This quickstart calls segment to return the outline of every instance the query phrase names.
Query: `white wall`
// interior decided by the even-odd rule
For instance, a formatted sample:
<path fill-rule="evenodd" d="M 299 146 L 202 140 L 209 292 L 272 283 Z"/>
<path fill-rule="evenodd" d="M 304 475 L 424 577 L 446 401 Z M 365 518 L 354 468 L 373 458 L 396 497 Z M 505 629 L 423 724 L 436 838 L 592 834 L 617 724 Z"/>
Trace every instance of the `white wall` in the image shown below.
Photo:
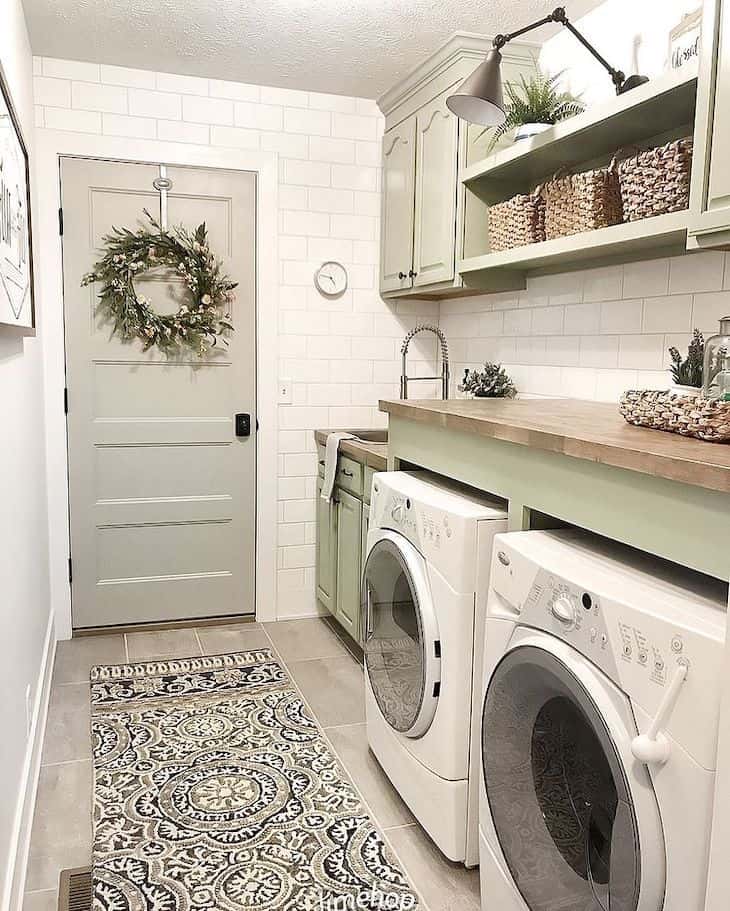
<path fill-rule="evenodd" d="M 378 397 L 397 397 L 399 371 L 398 342 L 423 317 L 438 318 L 437 303 L 386 305 L 376 293 L 379 233 L 381 116 L 374 101 L 225 82 L 70 61 L 34 59 L 37 138 L 39 150 L 54 147 L 59 129 L 89 137 L 89 149 L 99 136 L 123 136 L 141 142 L 189 143 L 191 164 L 203 149 L 261 150 L 279 155 L 278 219 L 279 273 L 278 326 L 279 376 L 293 380 L 293 405 L 278 408 L 278 616 L 286 617 L 317 613 L 314 592 L 314 567 L 316 455 L 312 432 L 315 428 L 370 427 L 385 423 L 377 408 Z M 312 280 L 315 267 L 327 259 L 338 259 L 347 266 L 351 286 L 343 298 L 329 302 L 315 291 Z M 421 338 L 414 347 L 414 369 L 431 373 L 433 364 L 418 364 L 417 357 L 434 358 L 436 345 Z M 61 562 L 54 553 L 59 586 L 63 586 Z M 44 276 L 52 286 L 58 276 Z"/>
<path fill-rule="evenodd" d="M 41 338 L 19 338 L 0 326 L 0 424 L 3 439 L 0 450 L 0 625 L 3 653 L 0 669 L 0 726 L 3 741 L 0 750 L 0 884 L 5 908 L 9 900 L 17 830 L 29 760 L 26 711 L 26 688 L 30 687 L 31 708 L 35 700 L 49 615 L 47 531 L 42 384 Z M 4 0 L 0 7 L 0 59 L 31 156 L 33 147 L 32 59 L 20 0 Z M 42 313 L 37 317 L 42 333 Z"/>
<path fill-rule="evenodd" d="M 686 347 L 695 326 L 708 335 L 717 331 L 719 318 L 730 312 L 730 262 L 723 252 L 711 252 L 533 278 L 524 292 L 442 302 L 439 323 L 449 339 L 457 375 L 489 359 L 504 363 L 522 392 L 614 401 L 628 388 L 667 388 L 668 346 Z M 629 74 L 638 71 L 652 78 L 667 66 L 669 33 L 685 13 L 696 8 L 700 0 L 609 0 L 574 23 L 614 65 Z M 554 73 L 565 70 L 563 81 L 589 105 L 606 100 L 615 92 L 609 76 L 569 32 L 563 30 L 546 42 L 539 57 L 543 70 Z"/>
<path fill-rule="evenodd" d="M 629 75 L 637 73 L 651 77 L 656 76 L 664 70 L 668 62 L 669 33 L 679 22 L 684 14 L 696 10 L 701 4 L 701 0 L 608 0 L 578 19 L 574 23 L 611 65 Z M 610 76 L 568 30 L 564 29 L 544 43 L 540 56 L 540 64 L 543 70 L 550 73 L 565 71 L 563 81 L 570 90 L 580 94 L 586 104 L 592 104 L 611 96 L 614 90 Z"/>

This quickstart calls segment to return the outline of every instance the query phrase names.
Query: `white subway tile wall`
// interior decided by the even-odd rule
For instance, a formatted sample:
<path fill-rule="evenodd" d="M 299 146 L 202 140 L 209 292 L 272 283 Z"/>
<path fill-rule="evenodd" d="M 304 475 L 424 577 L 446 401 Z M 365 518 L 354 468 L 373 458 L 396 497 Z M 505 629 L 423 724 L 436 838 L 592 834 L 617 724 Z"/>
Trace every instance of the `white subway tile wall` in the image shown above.
<path fill-rule="evenodd" d="M 693 327 L 701 330 L 706 337 L 717 332 L 720 317 L 730 314 L 730 253 L 706 252 L 530 279 L 526 291 L 444 301 L 440 306 L 440 326 L 447 335 L 452 353 L 454 385 L 459 383 L 465 369 L 477 367 L 487 359 L 502 362 L 521 392 L 532 395 L 562 396 L 614 401 L 628 388 L 667 388 L 670 382 L 668 347 L 687 347 Z"/>
<path fill-rule="evenodd" d="M 312 431 L 316 428 L 379 427 L 387 421 L 377 410 L 378 398 L 397 397 L 400 367 L 399 340 L 422 319 L 438 322 L 438 303 L 386 304 L 377 293 L 380 171 L 380 140 L 384 122 L 374 101 L 46 58 L 34 59 L 36 123 L 41 128 L 276 152 L 280 157 L 279 214 L 280 295 L 279 300 L 279 375 L 292 383 L 293 405 L 279 406 L 278 611 L 280 618 L 317 614 L 314 579 L 316 452 Z M 313 272 L 327 258 L 344 262 L 350 277 L 349 290 L 337 301 L 325 300 L 313 286 Z M 412 348 L 411 373 L 433 374 L 436 345 L 429 339 L 420 339 Z M 428 395 L 425 384 L 414 388 L 414 395 Z"/>

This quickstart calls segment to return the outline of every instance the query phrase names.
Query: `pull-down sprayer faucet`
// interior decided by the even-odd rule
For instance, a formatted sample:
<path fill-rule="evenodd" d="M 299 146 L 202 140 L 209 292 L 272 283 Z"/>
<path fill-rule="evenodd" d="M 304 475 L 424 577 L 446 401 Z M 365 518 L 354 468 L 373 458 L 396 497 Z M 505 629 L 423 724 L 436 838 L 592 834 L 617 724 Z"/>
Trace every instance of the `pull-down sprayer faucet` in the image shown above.
<path fill-rule="evenodd" d="M 446 400 L 449 396 L 449 360 L 447 340 L 443 332 L 437 327 L 426 324 L 417 326 L 406 334 L 401 348 L 402 362 L 402 372 L 400 382 L 400 397 L 403 401 L 408 398 L 408 384 L 412 381 L 431 381 L 440 379 L 442 386 L 442 399 Z M 433 332 L 439 338 L 442 362 L 441 375 L 428 377 L 408 377 L 406 365 L 407 354 L 410 343 L 414 336 L 423 331 Z"/>

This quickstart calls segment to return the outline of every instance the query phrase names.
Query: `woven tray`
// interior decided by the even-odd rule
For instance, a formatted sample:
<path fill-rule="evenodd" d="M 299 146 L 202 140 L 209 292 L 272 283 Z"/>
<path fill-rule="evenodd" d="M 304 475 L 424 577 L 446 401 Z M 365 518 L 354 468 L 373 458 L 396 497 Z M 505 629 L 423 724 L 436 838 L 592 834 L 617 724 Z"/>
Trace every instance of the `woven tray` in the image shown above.
<path fill-rule="evenodd" d="M 545 240 L 544 222 L 545 202 L 536 192 L 535 194 L 519 194 L 503 202 L 490 206 L 488 212 L 490 250 L 494 252 L 507 250 Z"/>
<path fill-rule="evenodd" d="M 706 441 L 720 443 L 730 442 L 730 402 L 715 401 L 698 397 L 676 395 L 670 392 L 629 390 L 620 399 L 620 411 L 627 422 L 631 424 L 697 438 Z"/>

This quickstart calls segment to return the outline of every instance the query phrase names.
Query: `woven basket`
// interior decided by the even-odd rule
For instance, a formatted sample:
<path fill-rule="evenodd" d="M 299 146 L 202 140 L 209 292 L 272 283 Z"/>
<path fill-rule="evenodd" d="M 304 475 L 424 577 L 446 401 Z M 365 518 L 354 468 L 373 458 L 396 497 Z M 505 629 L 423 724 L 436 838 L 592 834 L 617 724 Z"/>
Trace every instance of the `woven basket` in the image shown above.
<path fill-rule="evenodd" d="M 620 411 L 627 422 L 631 424 L 693 437 L 706 441 L 720 443 L 730 442 L 730 402 L 717 401 L 659 391 L 638 391 L 632 390 L 625 393 L 620 399 Z"/>
<path fill-rule="evenodd" d="M 545 237 L 549 240 L 622 223 L 623 215 L 617 167 L 613 161 L 611 166 L 575 174 L 555 177 L 543 185 L 540 191 L 545 201 Z"/>
<path fill-rule="evenodd" d="M 530 195 L 520 194 L 500 203 L 490 206 L 488 211 L 490 246 L 492 253 L 543 241 L 545 239 L 544 228 L 545 203 L 541 196 L 536 193 Z"/>
<path fill-rule="evenodd" d="M 689 206 L 689 196 L 693 145 L 692 138 L 688 137 L 641 152 L 620 162 L 618 169 L 624 216 L 624 221 L 629 222 L 672 212 L 686 210 Z"/>

